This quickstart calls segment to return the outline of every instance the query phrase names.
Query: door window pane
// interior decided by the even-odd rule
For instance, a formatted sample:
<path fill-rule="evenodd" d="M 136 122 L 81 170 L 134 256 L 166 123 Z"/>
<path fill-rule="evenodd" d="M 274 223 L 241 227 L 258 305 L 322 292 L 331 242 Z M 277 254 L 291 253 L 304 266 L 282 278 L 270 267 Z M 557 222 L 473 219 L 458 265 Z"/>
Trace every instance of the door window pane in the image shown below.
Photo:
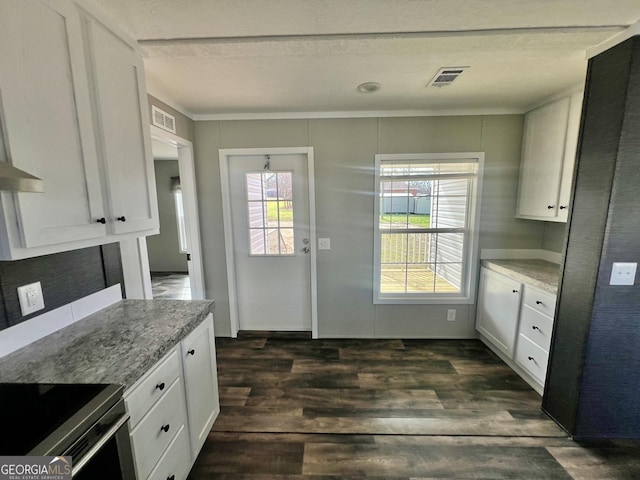
<path fill-rule="evenodd" d="M 250 255 L 293 255 L 295 251 L 294 246 L 293 213 L 293 172 L 281 171 L 265 171 L 265 172 L 246 173 L 247 203 L 249 233 Z"/>

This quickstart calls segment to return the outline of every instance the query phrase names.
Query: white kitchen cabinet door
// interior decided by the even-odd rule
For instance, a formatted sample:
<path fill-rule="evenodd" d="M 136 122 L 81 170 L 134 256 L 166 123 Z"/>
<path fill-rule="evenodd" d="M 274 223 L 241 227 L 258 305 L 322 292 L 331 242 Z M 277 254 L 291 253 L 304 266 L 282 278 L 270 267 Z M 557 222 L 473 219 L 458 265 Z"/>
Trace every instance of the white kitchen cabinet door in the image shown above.
<path fill-rule="evenodd" d="M 521 165 L 517 217 L 553 221 L 558 221 L 557 217 L 560 211 L 559 198 L 559 191 L 561 185 L 570 102 L 568 97 L 555 102 L 545 105 L 526 114 Z"/>
<path fill-rule="evenodd" d="M 45 193 L 2 193 L 5 235 L 8 239 L 1 255 L 6 259 L 14 258 L 13 250 L 106 237 L 106 225 L 97 221 L 105 216 L 93 122 L 79 11 L 74 4 L 66 0 L 26 1 L 22 0 L 2 0 L 0 6 L 0 126 L 5 136 L 6 155 L 13 165 L 43 179 Z"/>
<path fill-rule="evenodd" d="M 519 316 L 520 300 L 522 285 L 518 282 L 482 267 L 481 271 L 476 322 L 476 329 L 498 349 L 512 360 L 513 357 Z"/>
<path fill-rule="evenodd" d="M 186 396 L 188 422 L 192 457 L 194 462 L 220 410 L 219 404 L 217 374 L 213 324 L 213 317 L 210 313 L 206 320 L 201 324 L 187 337 L 181 343 L 183 365 Z"/>
<path fill-rule="evenodd" d="M 582 107 L 584 92 L 581 91 L 573 94 L 570 98 L 570 106 L 567 127 L 565 150 L 563 159 L 559 198 L 558 203 L 559 207 L 557 215 L 557 221 L 563 222 L 567 222 L 573 183 L 573 175 L 578 143 L 582 111 Z"/>
<path fill-rule="evenodd" d="M 106 187 L 111 216 L 109 224 L 114 234 L 151 231 L 158 230 L 158 214 L 153 163 L 150 148 L 151 144 L 143 63 L 139 54 L 95 19 L 88 17 L 86 25 L 96 98 L 96 109 L 101 136 L 100 141 L 104 171 L 107 179 Z"/>

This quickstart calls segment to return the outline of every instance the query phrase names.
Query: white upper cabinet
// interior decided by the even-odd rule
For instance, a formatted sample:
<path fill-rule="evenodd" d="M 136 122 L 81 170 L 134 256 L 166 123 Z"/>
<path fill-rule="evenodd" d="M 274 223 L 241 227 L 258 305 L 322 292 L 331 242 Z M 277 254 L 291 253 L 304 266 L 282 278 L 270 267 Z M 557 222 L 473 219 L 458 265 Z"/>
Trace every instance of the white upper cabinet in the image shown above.
<path fill-rule="evenodd" d="M 96 109 L 100 133 L 100 141 L 104 164 L 109 205 L 112 216 L 109 223 L 116 234 L 145 231 L 159 227 L 155 184 L 148 117 L 147 95 L 144 80 L 144 68 L 141 56 L 127 44 L 92 18 L 88 18 L 87 29 L 93 70 L 92 75 L 96 93 Z"/>
<path fill-rule="evenodd" d="M 142 60 L 130 43 L 126 43 L 70 0 L 1 0 L 0 5 L 0 133 L 2 137 L 0 159 L 43 179 L 45 193 L 0 193 L 0 260 L 19 259 L 117 241 L 123 236 L 139 236 L 157 233 L 158 225 L 157 205 L 150 147 L 149 127 Z"/>
<path fill-rule="evenodd" d="M 6 140 L 6 155 L 13 165 L 43 179 L 45 186 L 45 193 L 2 193 L 2 204 L 5 217 L 14 218 L 21 228 L 14 233 L 13 244 L 29 248 L 78 240 L 101 238 L 106 235 L 106 226 L 95 221 L 105 216 L 94 134 L 87 73 L 84 56 L 79 13 L 73 4 L 63 1 L 46 1 L 3 0 L 0 6 L 0 86 L 2 110 L 0 121 Z"/>
<path fill-rule="evenodd" d="M 545 105 L 526 113 L 521 164 L 517 214 L 518 218 L 560 222 L 566 222 L 571 192 L 573 169 L 575 159 L 583 93 L 579 92 L 573 95 Z"/>

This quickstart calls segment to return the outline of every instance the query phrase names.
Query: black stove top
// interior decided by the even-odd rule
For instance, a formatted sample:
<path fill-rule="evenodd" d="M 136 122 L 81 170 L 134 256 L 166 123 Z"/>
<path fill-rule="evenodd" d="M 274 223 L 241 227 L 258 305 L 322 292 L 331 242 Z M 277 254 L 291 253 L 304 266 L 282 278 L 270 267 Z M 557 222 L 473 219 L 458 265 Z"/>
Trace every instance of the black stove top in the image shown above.
<path fill-rule="evenodd" d="M 122 395 L 122 387 L 102 384 L 0 384 L 0 423 L 4 432 L 0 437 L 0 456 L 13 455 L 57 455 L 62 453 L 51 451 L 51 437 L 56 439 L 54 449 L 61 448 L 58 438 L 62 438 L 61 430 L 65 430 L 64 436 L 84 423 L 91 422 L 95 411 L 111 407 Z"/>

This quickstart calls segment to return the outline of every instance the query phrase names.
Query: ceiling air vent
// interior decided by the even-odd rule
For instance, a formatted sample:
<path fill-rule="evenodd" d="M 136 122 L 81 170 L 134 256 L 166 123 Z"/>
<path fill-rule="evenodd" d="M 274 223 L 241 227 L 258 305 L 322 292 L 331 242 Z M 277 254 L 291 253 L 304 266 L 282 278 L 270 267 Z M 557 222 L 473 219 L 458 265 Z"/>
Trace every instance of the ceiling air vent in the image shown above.
<path fill-rule="evenodd" d="M 449 85 L 453 83 L 468 67 L 445 67 L 440 69 L 428 85 L 432 86 L 440 86 Z"/>
<path fill-rule="evenodd" d="M 176 133 L 175 122 L 175 117 L 169 114 L 153 105 L 152 106 L 152 121 L 153 125 L 168 131 L 175 134 Z"/>

